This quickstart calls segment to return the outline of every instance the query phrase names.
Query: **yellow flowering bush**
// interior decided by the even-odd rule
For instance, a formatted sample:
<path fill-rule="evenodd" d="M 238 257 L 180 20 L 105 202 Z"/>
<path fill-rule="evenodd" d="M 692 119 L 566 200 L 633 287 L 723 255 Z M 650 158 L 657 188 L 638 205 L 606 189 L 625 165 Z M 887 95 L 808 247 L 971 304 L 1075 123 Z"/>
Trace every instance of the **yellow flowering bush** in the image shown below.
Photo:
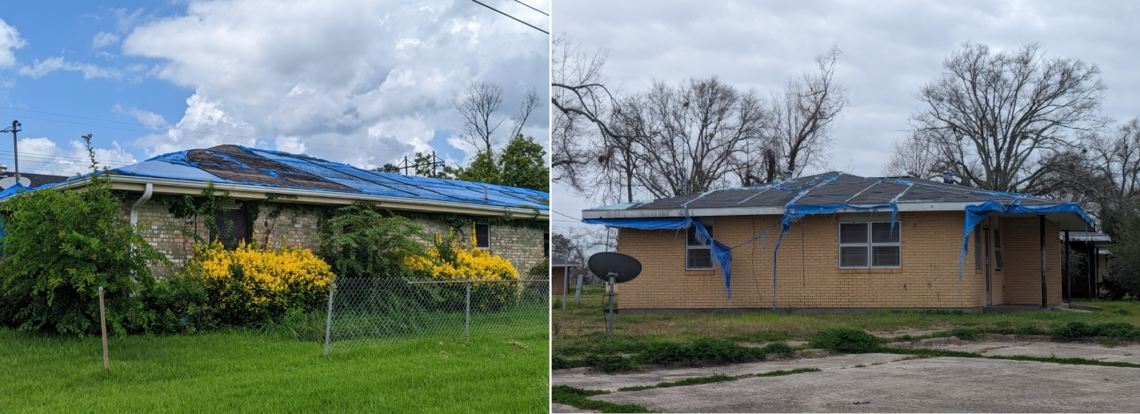
<path fill-rule="evenodd" d="M 261 321 L 279 316 L 289 309 L 317 309 L 327 298 L 329 285 L 335 277 L 328 264 L 308 250 L 296 248 L 276 250 L 264 250 L 242 243 L 234 250 L 225 250 L 220 242 L 215 242 L 209 244 L 196 246 L 194 256 L 187 264 L 185 270 L 188 276 L 196 280 L 205 288 L 208 298 L 207 303 L 211 306 L 221 322 L 235 324 Z"/>
<path fill-rule="evenodd" d="M 518 280 L 520 275 L 509 260 L 474 247 L 474 240 L 468 248 L 459 246 L 452 232 L 445 238 L 437 233 L 434 238 L 434 246 L 427 249 L 425 255 L 408 256 L 404 258 L 405 265 L 414 272 L 439 280 L 464 280 L 485 281 Z M 472 307 L 487 309 L 498 309 L 517 300 L 520 286 L 516 283 L 475 283 L 472 287 Z M 442 292 L 435 292 L 443 297 L 448 306 L 456 306 L 465 302 L 465 292 L 452 286 L 451 288 L 441 287 Z"/>

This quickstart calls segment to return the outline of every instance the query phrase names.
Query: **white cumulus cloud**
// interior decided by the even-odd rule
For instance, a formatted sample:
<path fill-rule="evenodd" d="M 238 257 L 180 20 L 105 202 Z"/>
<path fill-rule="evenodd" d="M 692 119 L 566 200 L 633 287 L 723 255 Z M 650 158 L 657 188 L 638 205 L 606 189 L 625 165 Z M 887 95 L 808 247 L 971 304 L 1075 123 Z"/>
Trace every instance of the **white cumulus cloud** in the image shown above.
<path fill-rule="evenodd" d="M 223 143 L 260 143 L 284 150 L 304 149 L 314 156 L 365 166 L 378 166 L 415 151 L 431 150 L 427 143 L 441 131 L 462 131 L 462 120 L 453 105 L 471 81 L 491 81 L 504 86 L 503 113 L 512 114 L 528 89 L 548 90 L 549 37 L 470 2 L 456 0 L 400 1 L 242 0 L 190 1 L 185 14 L 137 25 L 121 42 L 124 54 L 154 58 L 160 61 L 149 74 L 194 90 L 183 118 L 166 133 L 150 135 L 134 142 L 153 154 Z M 528 122 L 535 136 L 545 142 L 547 114 L 543 109 Z M 492 5 L 520 15 L 527 10 L 513 2 L 501 1 Z M 541 0 L 532 6 L 549 9 Z"/>
<path fill-rule="evenodd" d="M 101 78 L 117 78 L 122 76 L 121 72 L 117 69 L 100 67 L 92 64 L 72 62 L 67 61 L 62 57 L 53 57 L 41 61 L 36 59 L 32 66 L 24 66 L 19 69 L 18 73 L 22 75 L 38 78 L 59 70 L 82 72 L 84 79 Z"/>
<path fill-rule="evenodd" d="M 15 64 L 15 57 L 12 51 L 23 46 L 25 43 L 20 37 L 18 31 L 13 27 L 7 24 L 4 20 L 0 19 L 0 67 L 8 67 Z"/>
<path fill-rule="evenodd" d="M 61 148 L 48 138 L 42 137 L 20 139 L 19 145 L 20 165 L 21 171 L 29 171 L 35 173 L 69 176 L 91 172 L 89 155 L 83 142 L 78 140 L 71 140 L 67 149 Z M 118 142 L 112 142 L 112 148 L 94 148 L 95 157 L 100 167 L 114 168 L 137 162 L 131 154 L 122 148 Z M 10 170 L 15 167 L 9 166 Z"/>

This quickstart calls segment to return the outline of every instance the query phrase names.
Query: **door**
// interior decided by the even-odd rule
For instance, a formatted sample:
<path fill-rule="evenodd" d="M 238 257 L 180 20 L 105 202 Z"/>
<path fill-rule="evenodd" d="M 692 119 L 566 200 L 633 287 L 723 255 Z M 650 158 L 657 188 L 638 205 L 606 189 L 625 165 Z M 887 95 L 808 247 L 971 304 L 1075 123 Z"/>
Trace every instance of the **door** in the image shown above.
<path fill-rule="evenodd" d="M 986 302 L 986 306 L 992 306 L 992 292 L 991 287 L 992 283 L 991 268 L 991 251 L 990 230 L 988 226 L 983 228 L 982 233 L 984 242 L 983 247 L 985 266 L 984 264 L 985 274 Z"/>

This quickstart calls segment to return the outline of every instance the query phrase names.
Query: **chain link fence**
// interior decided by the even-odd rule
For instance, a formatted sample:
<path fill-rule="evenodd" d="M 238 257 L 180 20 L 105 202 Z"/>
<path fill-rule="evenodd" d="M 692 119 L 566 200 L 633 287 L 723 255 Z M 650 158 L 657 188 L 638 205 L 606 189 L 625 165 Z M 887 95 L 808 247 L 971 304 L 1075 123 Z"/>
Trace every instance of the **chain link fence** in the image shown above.
<path fill-rule="evenodd" d="M 430 338 L 449 339 L 484 337 L 511 339 L 549 335 L 550 288 L 548 279 L 488 281 L 466 280 L 438 281 L 417 281 L 395 278 L 378 278 L 337 278 L 331 287 L 326 330 L 325 356 L 333 348 L 339 349 L 385 341 Z"/>

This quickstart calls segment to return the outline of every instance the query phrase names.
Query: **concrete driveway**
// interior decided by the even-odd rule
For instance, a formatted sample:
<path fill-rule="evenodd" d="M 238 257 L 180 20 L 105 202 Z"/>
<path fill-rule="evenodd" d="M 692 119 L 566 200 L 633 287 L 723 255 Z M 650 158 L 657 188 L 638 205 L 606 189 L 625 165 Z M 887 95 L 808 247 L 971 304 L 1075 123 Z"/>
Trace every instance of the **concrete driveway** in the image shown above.
<path fill-rule="evenodd" d="M 667 369 L 624 375 L 597 374 L 580 370 L 555 370 L 551 382 L 583 388 L 612 390 L 633 385 L 648 385 L 685 378 L 718 374 L 737 375 L 807 367 L 819 368 L 824 371 L 773 377 L 750 377 L 728 382 L 615 393 L 589 398 L 617 403 L 631 403 L 666 412 L 1136 412 L 1140 404 L 1140 368 L 1129 368 L 970 358 L 913 358 L 891 354 L 863 354 L 766 362 L 702 368 Z M 1109 348 L 1094 344 L 1038 342 L 964 342 L 951 340 L 922 343 L 925 347 L 964 350 L 991 355 L 1013 355 L 1070 357 L 1140 363 L 1140 346 L 1132 345 Z M 578 412 L 575 408 L 555 405 L 554 412 Z"/>

